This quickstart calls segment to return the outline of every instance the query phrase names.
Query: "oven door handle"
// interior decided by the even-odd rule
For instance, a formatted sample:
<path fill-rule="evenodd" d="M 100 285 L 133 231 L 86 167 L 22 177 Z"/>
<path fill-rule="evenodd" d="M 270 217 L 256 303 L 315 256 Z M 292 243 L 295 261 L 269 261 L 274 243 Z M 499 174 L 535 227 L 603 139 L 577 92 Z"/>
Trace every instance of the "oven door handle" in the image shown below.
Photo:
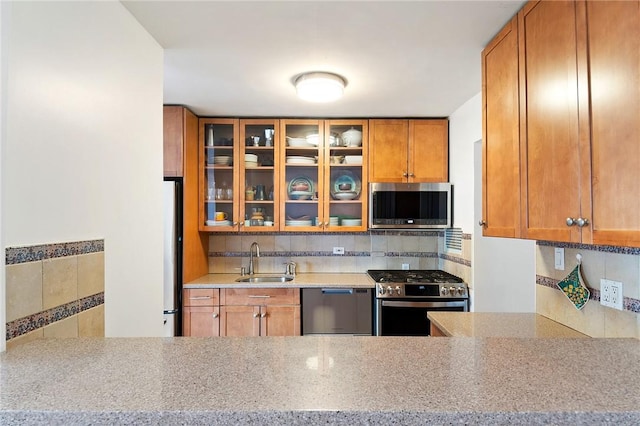
<path fill-rule="evenodd" d="M 422 308 L 437 308 L 458 307 L 462 307 L 466 306 L 466 302 L 462 301 L 435 302 L 428 302 L 424 301 L 420 302 L 412 301 L 396 301 L 382 300 L 381 302 L 382 306 L 389 307 L 399 307 Z"/>

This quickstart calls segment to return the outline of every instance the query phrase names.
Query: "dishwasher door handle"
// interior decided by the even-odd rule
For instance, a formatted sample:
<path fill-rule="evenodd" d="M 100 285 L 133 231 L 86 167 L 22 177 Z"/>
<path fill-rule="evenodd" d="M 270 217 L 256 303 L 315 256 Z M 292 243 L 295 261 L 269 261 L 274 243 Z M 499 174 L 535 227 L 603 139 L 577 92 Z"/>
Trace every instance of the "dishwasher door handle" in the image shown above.
<path fill-rule="evenodd" d="M 323 294 L 350 294 L 348 295 L 353 294 L 353 289 L 351 288 L 344 288 L 346 289 L 340 288 L 323 288 L 322 291 Z"/>

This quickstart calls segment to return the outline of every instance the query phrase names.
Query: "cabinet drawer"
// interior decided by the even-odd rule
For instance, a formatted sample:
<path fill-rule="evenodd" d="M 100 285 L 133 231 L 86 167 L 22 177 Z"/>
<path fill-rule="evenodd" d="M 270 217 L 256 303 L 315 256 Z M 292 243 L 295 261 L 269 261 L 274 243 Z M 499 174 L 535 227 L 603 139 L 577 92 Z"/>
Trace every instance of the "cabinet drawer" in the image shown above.
<path fill-rule="evenodd" d="M 184 289 L 183 292 L 183 306 L 214 306 L 219 305 L 219 289 Z"/>
<path fill-rule="evenodd" d="M 221 300 L 221 304 L 226 305 L 296 305 L 300 303 L 299 289 L 287 288 L 241 289 L 227 289 L 222 289 Z"/>

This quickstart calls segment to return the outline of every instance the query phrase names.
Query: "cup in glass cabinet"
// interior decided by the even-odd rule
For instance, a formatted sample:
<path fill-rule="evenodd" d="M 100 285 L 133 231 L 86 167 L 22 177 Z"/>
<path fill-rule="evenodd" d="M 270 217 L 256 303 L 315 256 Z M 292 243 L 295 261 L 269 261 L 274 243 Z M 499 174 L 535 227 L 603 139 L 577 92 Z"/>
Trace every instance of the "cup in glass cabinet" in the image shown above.
<path fill-rule="evenodd" d="M 248 201 L 253 201 L 254 199 L 254 192 L 253 188 L 249 187 L 251 188 L 247 188 L 245 192 L 245 199 Z"/>
<path fill-rule="evenodd" d="M 266 197 L 265 192 L 265 186 L 263 185 L 257 185 L 256 188 L 255 196 L 255 200 L 261 200 L 259 201 L 265 200 Z"/>

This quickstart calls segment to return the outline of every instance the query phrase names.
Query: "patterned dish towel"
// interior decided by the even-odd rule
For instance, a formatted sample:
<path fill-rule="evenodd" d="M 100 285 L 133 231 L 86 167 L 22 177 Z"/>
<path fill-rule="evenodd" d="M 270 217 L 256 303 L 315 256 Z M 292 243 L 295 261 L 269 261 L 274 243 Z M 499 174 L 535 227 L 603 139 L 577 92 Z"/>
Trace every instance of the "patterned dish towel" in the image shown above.
<path fill-rule="evenodd" d="M 557 284 L 559 287 L 578 310 L 582 309 L 588 301 L 590 296 L 590 292 L 584 284 L 580 270 L 580 263 L 578 263 L 571 273 Z"/>

